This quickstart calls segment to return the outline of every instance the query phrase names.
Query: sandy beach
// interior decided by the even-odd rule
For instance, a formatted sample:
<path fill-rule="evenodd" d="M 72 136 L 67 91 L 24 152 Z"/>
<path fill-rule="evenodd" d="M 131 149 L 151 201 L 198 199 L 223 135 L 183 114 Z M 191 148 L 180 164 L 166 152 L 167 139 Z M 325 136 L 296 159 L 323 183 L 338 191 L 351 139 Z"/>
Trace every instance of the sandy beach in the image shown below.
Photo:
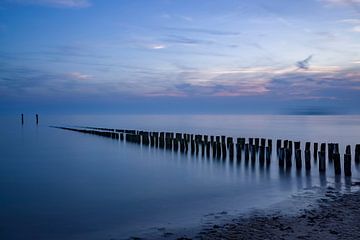
<path fill-rule="evenodd" d="M 319 198 L 317 201 L 316 207 L 299 209 L 297 213 L 293 215 L 285 215 L 280 212 L 269 213 L 265 210 L 258 211 L 254 212 L 247 217 L 241 216 L 223 224 L 206 227 L 194 238 L 199 239 L 360 239 L 360 210 L 359 206 L 360 200 L 360 192 L 340 194 L 332 189 L 328 189 L 323 197 Z"/>

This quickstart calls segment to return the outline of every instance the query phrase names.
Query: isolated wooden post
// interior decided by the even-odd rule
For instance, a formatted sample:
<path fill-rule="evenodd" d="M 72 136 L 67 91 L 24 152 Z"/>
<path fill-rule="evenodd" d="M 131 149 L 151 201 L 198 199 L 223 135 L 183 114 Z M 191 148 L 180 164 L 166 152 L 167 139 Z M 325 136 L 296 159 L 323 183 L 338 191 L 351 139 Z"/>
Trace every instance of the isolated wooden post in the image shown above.
<path fill-rule="evenodd" d="M 21 114 L 21 122 L 23 126 L 24 123 L 24 114 Z"/>
<path fill-rule="evenodd" d="M 36 114 L 36 125 L 40 124 L 39 123 L 39 116 L 40 115 Z"/>

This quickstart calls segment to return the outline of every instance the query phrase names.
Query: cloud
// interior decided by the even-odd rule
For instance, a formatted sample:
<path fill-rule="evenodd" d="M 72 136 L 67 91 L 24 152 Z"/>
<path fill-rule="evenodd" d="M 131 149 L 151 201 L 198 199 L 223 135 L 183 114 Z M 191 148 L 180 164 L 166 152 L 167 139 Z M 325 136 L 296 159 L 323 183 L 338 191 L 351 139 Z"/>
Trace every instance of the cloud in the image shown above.
<path fill-rule="evenodd" d="M 47 6 L 54 7 L 73 8 L 83 8 L 90 7 L 91 5 L 91 3 L 87 0 L 8 0 L 8 2 L 15 3 L 17 3 L 27 5 L 34 5 Z"/>
<path fill-rule="evenodd" d="M 150 45 L 148 48 L 156 50 L 164 49 L 168 47 L 167 46 L 163 44 L 153 44 L 155 45 Z"/>
<path fill-rule="evenodd" d="M 167 30 L 181 32 L 189 32 L 205 34 L 212 35 L 232 36 L 237 36 L 241 34 L 242 33 L 231 31 L 217 30 L 201 28 L 196 28 L 178 27 L 166 27 L 165 29 Z"/>
<path fill-rule="evenodd" d="M 78 80 L 86 80 L 93 79 L 93 76 L 91 75 L 83 74 L 79 72 L 70 72 L 72 73 L 67 73 L 66 76 L 68 76 L 70 78 Z"/>

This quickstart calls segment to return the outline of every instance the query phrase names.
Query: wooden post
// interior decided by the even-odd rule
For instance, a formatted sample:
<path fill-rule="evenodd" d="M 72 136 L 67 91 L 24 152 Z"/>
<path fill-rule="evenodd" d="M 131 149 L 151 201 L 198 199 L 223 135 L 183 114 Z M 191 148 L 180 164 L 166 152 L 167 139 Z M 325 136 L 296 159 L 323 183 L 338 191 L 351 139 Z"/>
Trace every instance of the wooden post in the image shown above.
<path fill-rule="evenodd" d="M 249 138 L 249 145 L 253 145 L 253 138 Z"/>
<path fill-rule="evenodd" d="M 252 145 L 250 147 L 250 152 L 251 162 L 254 163 L 255 163 L 256 159 L 256 152 L 255 147 L 256 146 Z"/>
<path fill-rule="evenodd" d="M 301 153 L 301 149 L 297 149 L 296 148 L 295 153 L 296 167 L 298 170 L 302 168 L 302 160 Z"/>
<path fill-rule="evenodd" d="M 328 159 L 331 163 L 333 160 L 334 146 L 334 144 L 332 143 L 328 143 Z"/>
<path fill-rule="evenodd" d="M 178 148 L 179 138 L 174 138 L 173 140 L 174 152 L 178 152 Z"/>
<path fill-rule="evenodd" d="M 334 165 L 334 167 L 335 175 L 341 175 L 341 170 L 340 155 L 339 153 L 334 153 L 332 157 L 333 157 Z"/>
<path fill-rule="evenodd" d="M 217 152 L 216 150 L 217 154 L 217 158 L 220 159 L 221 157 L 221 149 L 222 151 L 221 147 L 221 143 L 219 142 L 217 142 Z"/>
<path fill-rule="evenodd" d="M 241 149 L 241 143 L 238 142 L 236 145 L 237 160 L 240 161 L 241 161 L 242 149 L 241 151 L 242 147 Z"/>
<path fill-rule="evenodd" d="M 24 114 L 21 114 L 21 122 L 23 126 L 24 124 Z"/>
<path fill-rule="evenodd" d="M 348 153 L 344 154 L 344 170 L 345 176 L 349 177 L 350 176 L 352 175 L 351 168 L 351 154 L 346 154 Z"/>
<path fill-rule="evenodd" d="M 283 142 L 279 139 L 277 139 L 276 150 L 277 150 L 277 154 L 279 154 L 279 151 L 281 147 L 282 143 Z"/>
<path fill-rule="evenodd" d="M 226 143 L 224 142 L 223 141 L 221 145 L 222 147 L 222 158 L 225 159 L 226 159 L 227 153 Z"/>
<path fill-rule="evenodd" d="M 216 156 L 216 152 L 217 146 L 216 142 L 212 142 L 212 154 L 214 159 Z"/>
<path fill-rule="evenodd" d="M 318 143 L 314 143 L 313 148 L 313 154 L 315 161 L 317 159 L 318 153 Z"/>
<path fill-rule="evenodd" d="M 229 144 L 229 156 L 230 160 L 233 160 L 234 158 L 234 144 L 235 143 L 231 142 Z"/>
<path fill-rule="evenodd" d="M 247 142 L 245 145 L 245 160 L 248 161 L 249 161 L 249 145 Z"/>
<path fill-rule="evenodd" d="M 270 152 L 271 154 L 272 152 L 272 139 L 268 139 L 268 148 Z"/>
<path fill-rule="evenodd" d="M 271 161 L 271 151 L 272 153 L 271 148 L 269 145 L 268 148 L 267 146 L 265 150 L 266 154 L 266 164 L 269 165 Z"/>
<path fill-rule="evenodd" d="M 291 150 L 289 148 L 285 148 L 285 152 L 286 164 L 286 168 L 289 169 L 292 167 L 292 157 Z"/>
<path fill-rule="evenodd" d="M 208 140 L 208 142 L 206 142 L 206 157 L 209 158 L 210 156 L 210 150 L 211 146 L 210 148 L 211 144 Z"/>
<path fill-rule="evenodd" d="M 258 147 L 259 145 L 259 138 L 255 138 L 254 140 L 255 142 L 255 146 Z"/>
<path fill-rule="evenodd" d="M 357 144 L 355 148 L 355 163 L 358 163 L 356 164 L 360 163 L 360 144 Z"/>
<path fill-rule="evenodd" d="M 299 141 L 295 142 L 294 141 L 294 146 L 295 152 L 296 150 L 301 148 L 301 142 Z"/>
<path fill-rule="evenodd" d="M 259 148 L 259 159 L 260 165 L 263 165 L 265 161 L 265 146 L 263 145 L 262 144 Z"/>
<path fill-rule="evenodd" d="M 310 150 L 305 150 L 305 166 L 306 170 L 310 170 L 311 168 L 311 155 Z"/>
<path fill-rule="evenodd" d="M 265 138 L 261 138 L 260 141 L 260 145 L 264 147 L 266 147 L 266 139 Z"/>
<path fill-rule="evenodd" d="M 284 162 L 285 156 L 285 148 L 281 147 L 279 150 L 279 157 L 278 155 L 279 165 L 280 167 L 284 167 L 284 164 L 285 160 Z"/>
<path fill-rule="evenodd" d="M 325 172 L 326 170 L 325 154 L 325 151 L 320 151 L 318 152 L 319 158 L 319 172 Z"/>
<path fill-rule="evenodd" d="M 39 123 L 39 116 L 40 115 L 36 114 L 36 125 L 40 124 Z"/>

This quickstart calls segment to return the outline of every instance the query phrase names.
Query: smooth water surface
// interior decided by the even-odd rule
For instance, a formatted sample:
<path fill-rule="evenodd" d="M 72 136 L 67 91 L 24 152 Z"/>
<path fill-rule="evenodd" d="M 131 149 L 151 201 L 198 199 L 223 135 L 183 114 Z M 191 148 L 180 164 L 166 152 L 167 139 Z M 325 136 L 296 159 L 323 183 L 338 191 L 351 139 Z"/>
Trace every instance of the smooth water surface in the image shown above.
<path fill-rule="evenodd" d="M 275 146 L 277 138 L 302 141 L 302 149 L 306 141 L 317 142 L 339 142 L 342 154 L 346 144 L 360 143 L 360 116 L 272 116 L 168 115 L 69 116 L 45 116 L 40 116 L 40 125 L 36 126 L 33 116 L 25 116 L 25 125 L 21 126 L 18 116 L 0 117 L 0 239 L 102 239 L 134 236 L 158 228 L 190 228 L 200 224 L 204 215 L 224 211 L 231 212 L 238 211 L 243 212 L 255 207 L 265 207 L 285 199 L 292 194 L 303 189 L 335 183 L 339 186 L 345 182 L 344 177 L 335 178 L 330 165 L 325 175 L 319 175 L 317 163 L 312 159 L 312 172 L 296 172 L 295 167 L 289 172 L 279 170 L 275 152 L 270 166 L 261 167 L 257 164 L 191 156 L 132 144 L 101 137 L 47 127 L 50 125 L 124 128 L 155 131 L 168 131 L 240 137 L 257 137 L 272 138 Z M 352 181 L 359 179 L 358 168 L 354 164 Z"/>

